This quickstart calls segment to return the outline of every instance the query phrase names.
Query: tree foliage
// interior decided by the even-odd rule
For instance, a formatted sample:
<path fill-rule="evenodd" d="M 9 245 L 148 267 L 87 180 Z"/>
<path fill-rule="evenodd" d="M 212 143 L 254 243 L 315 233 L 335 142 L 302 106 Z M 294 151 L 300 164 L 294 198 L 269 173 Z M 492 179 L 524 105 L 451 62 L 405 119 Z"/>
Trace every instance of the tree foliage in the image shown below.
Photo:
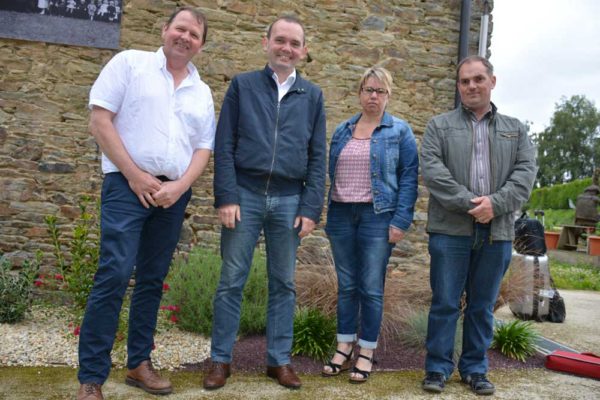
<path fill-rule="evenodd" d="M 535 141 L 538 147 L 538 182 L 541 186 L 545 186 L 567 182 L 592 176 L 595 167 L 600 166 L 600 113 L 592 101 L 581 95 L 575 95 L 569 99 L 562 97 L 561 102 L 557 104 L 549 127 L 536 135 Z"/>

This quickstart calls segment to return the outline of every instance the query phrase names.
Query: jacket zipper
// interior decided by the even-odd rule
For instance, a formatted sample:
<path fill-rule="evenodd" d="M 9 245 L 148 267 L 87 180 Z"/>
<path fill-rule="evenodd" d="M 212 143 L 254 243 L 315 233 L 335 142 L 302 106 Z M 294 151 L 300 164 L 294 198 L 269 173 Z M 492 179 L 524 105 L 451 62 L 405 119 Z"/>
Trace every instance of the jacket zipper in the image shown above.
<path fill-rule="evenodd" d="M 276 154 L 276 150 L 278 135 L 278 126 L 280 107 L 281 102 L 279 101 L 278 100 L 277 107 L 276 118 L 275 123 L 274 140 L 273 149 L 273 153 L 271 166 L 265 189 L 265 196 L 268 195 L 268 191 L 274 167 L 274 165 Z"/>
<path fill-rule="evenodd" d="M 490 191 L 495 191 L 495 171 L 493 159 L 493 155 L 492 148 L 493 150 L 492 141 L 492 135 L 489 134 L 492 132 L 492 126 L 494 126 L 493 133 L 495 138 L 496 129 L 495 131 L 495 120 L 494 115 L 490 115 L 490 120 L 488 124 L 488 141 L 490 160 Z M 490 222 L 489 244 L 493 244 L 492 229 L 493 218 Z"/>

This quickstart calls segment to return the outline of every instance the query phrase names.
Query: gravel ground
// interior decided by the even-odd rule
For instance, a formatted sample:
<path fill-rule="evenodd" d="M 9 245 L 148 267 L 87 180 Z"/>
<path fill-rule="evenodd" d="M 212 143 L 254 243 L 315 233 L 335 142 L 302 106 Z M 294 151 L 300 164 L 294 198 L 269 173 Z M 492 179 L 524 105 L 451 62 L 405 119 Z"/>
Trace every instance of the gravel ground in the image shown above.
<path fill-rule="evenodd" d="M 43 307 L 35 306 L 29 316 L 22 322 L 15 324 L 0 324 L 0 366 L 64 366 L 77 367 L 77 355 L 78 337 L 73 334 L 74 327 L 69 325 L 69 311 L 63 307 Z M 209 356 L 210 346 L 210 341 L 202 336 L 195 334 L 181 331 L 175 327 L 164 329 L 155 336 L 155 343 L 156 347 L 152 354 L 153 364 L 159 369 L 165 369 L 172 370 L 182 365 L 202 362 Z M 113 366 L 119 368 L 124 366 L 126 361 L 125 345 L 117 344 L 112 354 Z"/>

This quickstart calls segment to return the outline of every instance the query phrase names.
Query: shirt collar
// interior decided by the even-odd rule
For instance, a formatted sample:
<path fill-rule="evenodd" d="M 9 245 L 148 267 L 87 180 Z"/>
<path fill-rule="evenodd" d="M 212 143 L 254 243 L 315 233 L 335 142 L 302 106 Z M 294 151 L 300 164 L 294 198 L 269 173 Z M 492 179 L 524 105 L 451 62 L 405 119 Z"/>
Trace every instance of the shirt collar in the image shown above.
<path fill-rule="evenodd" d="M 163 71 L 167 72 L 166 59 L 162 45 L 155 53 L 157 62 L 159 69 L 163 70 Z M 188 79 L 197 80 L 195 79 L 200 79 L 197 69 L 192 62 L 188 62 L 187 67 L 188 71 L 188 75 L 184 81 Z"/>
<path fill-rule="evenodd" d="M 278 85 L 284 85 L 288 84 L 291 87 L 295 81 L 296 79 L 296 72 L 295 68 L 292 72 L 284 82 L 280 84 L 279 83 L 278 77 L 275 71 L 274 70 L 271 76 L 273 76 L 272 77 Z"/>
<path fill-rule="evenodd" d="M 463 109 L 467 114 L 472 121 L 477 122 L 478 122 L 477 118 L 474 112 L 463 104 L 462 102 L 461 104 Z M 494 103 L 490 103 L 488 111 L 487 111 L 481 119 L 482 120 L 486 119 L 487 118 L 491 118 L 495 113 L 495 108 L 493 104 Z"/>

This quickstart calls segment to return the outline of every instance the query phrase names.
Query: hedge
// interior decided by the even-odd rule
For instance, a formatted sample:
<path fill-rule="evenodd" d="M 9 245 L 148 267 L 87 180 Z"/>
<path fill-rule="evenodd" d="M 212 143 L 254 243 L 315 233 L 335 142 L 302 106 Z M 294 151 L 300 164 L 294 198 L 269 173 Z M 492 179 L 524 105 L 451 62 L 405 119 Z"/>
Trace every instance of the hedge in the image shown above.
<path fill-rule="evenodd" d="M 533 210 L 542 209 L 569 209 L 569 198 L 575 204 L 577 197 L 583 193 L 584 189 L 592 184 L 592 178 L 587 178 L 585 179 L 577 180 L 567 183 L 534 189 L 526 206 L 526 209 Z"/>

